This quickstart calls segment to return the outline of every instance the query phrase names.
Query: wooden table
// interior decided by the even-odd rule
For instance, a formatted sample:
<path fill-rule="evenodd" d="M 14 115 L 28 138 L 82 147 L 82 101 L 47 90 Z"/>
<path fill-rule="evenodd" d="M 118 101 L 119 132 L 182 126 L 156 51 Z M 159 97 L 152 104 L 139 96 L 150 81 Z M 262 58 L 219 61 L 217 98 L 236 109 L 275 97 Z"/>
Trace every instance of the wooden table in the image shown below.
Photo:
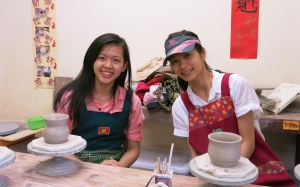
<path fill-rule="evenodd" d="M 78 170 L 71 174 L 57 177 L 50 177 L 37 174 L 34 167 L 41 162 L 51 158 L 52 157 L 43 157 L 25 153 L 16 152 L 16 159 L 14 163 L 4 168 L 0 169 L 0 175 L 8 177 L 8 182 L 7 187 L 18 187 L 22 186 L 27 187 L 41 186 L 46 187 L 52 187 L 56 186 L 65 187 L 70 186 L 75 187 L 96 186 L 111 187 L 109 186 L 118 187 L 120 186 L 125 187 L 142 187 L 146 185 L 152 175 L 151 171 L 140 170 L 136 169 L 108 166 L 96 164 L 81 162 Z M 195 177 L 179 175 L 173 175 L 173 187 L 197 187 L 205 185 L 207 183 Z M 154 185 L 154 178 L 148 186 L 151 187 Z M 252 185 L 243 185 L 243 187 L 251 187 L 257 185 Z"/>

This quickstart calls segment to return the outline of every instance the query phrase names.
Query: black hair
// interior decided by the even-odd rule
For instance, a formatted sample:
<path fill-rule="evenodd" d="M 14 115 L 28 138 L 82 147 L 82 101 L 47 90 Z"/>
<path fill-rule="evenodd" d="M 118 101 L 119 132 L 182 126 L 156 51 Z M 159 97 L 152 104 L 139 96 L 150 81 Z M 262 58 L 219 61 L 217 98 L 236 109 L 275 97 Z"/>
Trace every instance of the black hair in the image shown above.
<path fill-rule="evenodd" d="M 131 63 L 130 59 L 129 48 L 125 40 L 119 36 L 115 34 L 111 33 L 107 33 L 100 36 L 95 39 L 91 44 L 87 50 L 84 59 L 82 68 L 80 72 L 76 78 L 72 82 L 68 84 L 60 90 L 57 94 L 54 99 L 53 106 L 53 110 L 57 112 L 57 106 L 59 102 L 63 108 L 69 101 L 69 106 L 68 113 L 70 117 L 73 121 L 73 125 L 74 129 L 79 124 L 80 116 L 80 112 L 81 108 L 85 103 L 86 98 L 92 94 L 94 88 L 95 82 L 95 74 L 93 68 L 94 63 L 96 60 L 100 52 L 105 45 L 116 45 L 121 46 L 123 50 L 123 54 L 124 62 L 128 63 L 127 67 L 125 71 L 121 72 L 120 76 L 115 80 L 113 87 L 113 95 L 114 97 L 118 86 L 124 87 L 126 81 L 127 83 L 126 87 L 130 92 L 130 102 L 132 101 L 131 76 L 132 76 L 131 67 Z M 65 103 L 60 103 L 61 100 L 65 93 L 69 92 L 70 90 L 71 92 L 70 96 Z M 125 80 L 127 76 L 127 81 Z"/>
<path fill-rule="evenodd" d="M 183 31 L 176 32 L 169 35 L 165 42 L 165 43 L 169 40 L 175 37 L 182 36 L 191 36 L 197 38 L 199 40 L 198 36 L 194 33 L 190 31 L 182 30 Z M 177 76 L 177 80 L 179 85 L 183 91 L 187 90 L 188 84 L 188 82 L 184 81 L 184 80 Z M 203 51 L 203 48 L 201 44 L 196 43 L 195 46 L 195 48 L 200 55 Z M 206 61 L 204 59 L 205 68 L 208 70 L 212 70 L 212 68 L 208 65 Z"/>

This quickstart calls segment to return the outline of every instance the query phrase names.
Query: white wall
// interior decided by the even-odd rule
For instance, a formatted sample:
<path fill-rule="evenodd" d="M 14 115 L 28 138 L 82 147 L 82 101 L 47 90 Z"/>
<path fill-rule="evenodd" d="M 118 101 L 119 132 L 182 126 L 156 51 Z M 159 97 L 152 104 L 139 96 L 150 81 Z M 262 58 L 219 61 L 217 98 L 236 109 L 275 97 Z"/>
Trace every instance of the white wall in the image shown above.
<path fill-rule="evenodd" d="M 90 0 L 74 0 L 70 1 L 62 0 L 56 0 L 57 39 L 58 57 L 58 72 L 59 76 L 75 77 L 81 69 L 84 55 L 91 42 L 98 36 L 107 32 L 117 33 L 126 39 L 131 50 L 133 72 L 155 56 L 164 56 L 164 42 L 169 33 L 184 29 L 193 31 L 197 33 L 207 51 L 207 62 L 213 67 L 225 71 L 238 73 L 245 77 L 250 83 L 277 86 L 283 82 L 300 84 L 299 70 L 300 66 L 300 13 L 298 9 L 300 5 L 300 0 L 286 0 L 260 1 L 258 59 L 254 60 L 229 59 L 231 11 L 231 0 L 190 0 L 184 1 L 180 0 L 164 1 L 158 0 L 146 1 L 128 0 L 124 1 L 112 0 L 108 1 Z M 34 89 L 33 74 L 32 29 L 31 0 L 0 0 L 0 99 L 0 119 L 24 119 L 35 116 L 50 113 L 52 104 L 52 89 Z"/>

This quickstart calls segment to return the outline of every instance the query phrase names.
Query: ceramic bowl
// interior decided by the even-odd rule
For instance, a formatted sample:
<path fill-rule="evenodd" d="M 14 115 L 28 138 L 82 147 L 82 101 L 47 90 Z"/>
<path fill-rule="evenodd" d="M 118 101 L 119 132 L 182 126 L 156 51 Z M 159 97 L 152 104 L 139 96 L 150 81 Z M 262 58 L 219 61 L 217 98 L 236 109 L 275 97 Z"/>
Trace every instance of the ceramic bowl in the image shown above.
<path fill-rule="evenodd" d="M 232 167 L 236 165 L 240 159 L 241 157 L 241 147 L 242 137 L 239 135 L 233 133 L 227 132 L 215 132 L 208 135 L 209 140 L 208 153 L 212 163 L 213 164 L 220 167 Z"/>

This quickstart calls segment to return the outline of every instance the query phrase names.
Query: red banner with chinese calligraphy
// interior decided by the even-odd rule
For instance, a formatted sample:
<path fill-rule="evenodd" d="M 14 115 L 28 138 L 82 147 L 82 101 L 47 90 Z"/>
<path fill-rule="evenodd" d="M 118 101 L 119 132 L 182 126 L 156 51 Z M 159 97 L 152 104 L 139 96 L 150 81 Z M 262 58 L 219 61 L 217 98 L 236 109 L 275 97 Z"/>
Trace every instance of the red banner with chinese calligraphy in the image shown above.
<path fill-rule="evenodd" d="M 33 64 L 34 80 L 34 84 L 36 88 L 54 88 L 54 77 L 57 76 L 57 60 L 56 29 L 56 5 L 55 0 L 31 0 L 32 6 L 32 18 L 33 48 Z"/>
<path fill-rule="evenodd" d="M 257 59 L 258 41 L 258 34 L 259 12 L 259 0 L 232 0 L 231 31 L 231 39 L 230 54 L 230 58 L 256 59 Z"/>

